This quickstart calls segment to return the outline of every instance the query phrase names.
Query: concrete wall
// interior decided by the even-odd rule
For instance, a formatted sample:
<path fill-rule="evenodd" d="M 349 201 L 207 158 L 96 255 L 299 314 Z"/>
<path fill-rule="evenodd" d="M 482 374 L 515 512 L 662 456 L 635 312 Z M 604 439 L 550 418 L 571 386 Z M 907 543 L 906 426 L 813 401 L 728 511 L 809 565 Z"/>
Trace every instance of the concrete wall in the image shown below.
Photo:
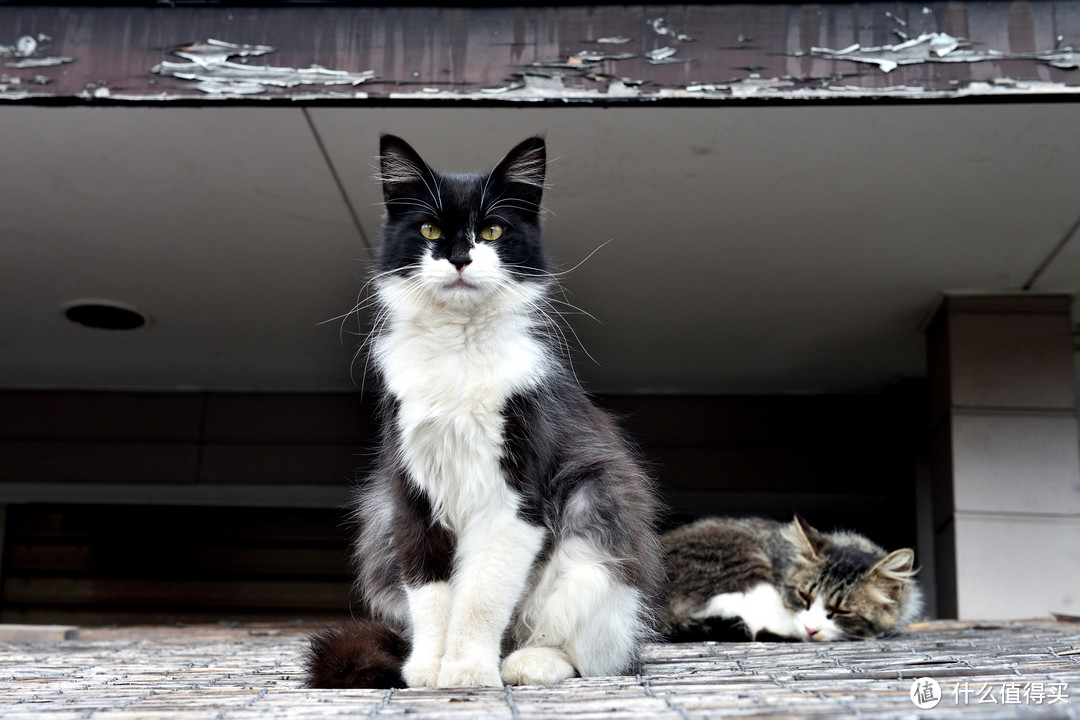
<path fill-rule="evenodd" d="M 1020 295 L 947 297 L 929 329 L 931 396 L 931 499 L 936 567 L 940 614 L 965 619 L 992 619 L 1045 616 L 1052 612 L 1080 615 L 1080 474 L 1069 296 Z"/>

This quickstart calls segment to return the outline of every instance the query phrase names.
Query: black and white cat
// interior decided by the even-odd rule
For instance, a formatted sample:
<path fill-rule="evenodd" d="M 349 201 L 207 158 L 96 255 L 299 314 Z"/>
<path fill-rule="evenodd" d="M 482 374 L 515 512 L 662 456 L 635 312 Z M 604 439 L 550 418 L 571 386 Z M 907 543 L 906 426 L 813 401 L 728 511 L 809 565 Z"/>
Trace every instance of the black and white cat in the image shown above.
<path fill-rule="evenodd" d="M 369 354 L 382 385 L 381 448 L 373 474 L 359 492 L 356 514 L 359 531 L 354 547 L 358 587 L 370 616 L 390 626 L 355 625 L 316 636 L 309 657 L 309 684 L 322 688 L 404 683 L 411 687 L 555 683 L 567 678 L 636 672 L 640 642 L 649 636 L 665 578 L 655 526 L 657 508 L 652 487 L 627 442 L 608 416 L 591 403 L 572 374 L 549 297 L 555 282 L 541 244 L 540 213 L 546 166 L 546 141 L 536 136 L 517 145 L 489 174 L 435 173 L 406 142 L 389 134 L 381 138 L 380 167 L 387 216 L 374 286 L 377 308 Z M 404 660 L 398 676 L 384 666 Z"/>

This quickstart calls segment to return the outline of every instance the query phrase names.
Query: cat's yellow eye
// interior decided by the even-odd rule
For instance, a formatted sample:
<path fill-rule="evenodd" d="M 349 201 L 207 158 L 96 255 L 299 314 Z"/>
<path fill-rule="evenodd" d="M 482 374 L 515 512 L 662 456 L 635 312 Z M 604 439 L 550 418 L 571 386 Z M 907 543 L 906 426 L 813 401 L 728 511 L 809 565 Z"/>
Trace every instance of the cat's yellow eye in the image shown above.
<path fill-rule="evenodd" d="M 504 231 L 503 227 L 499 224 L 492 224 L 485 227 L 481 230 L 480 234 L 483 240 L 488 241 L 494 241 L 500 238 Z"/>
<path fill-rule="evenodd" d="M 430 240 L 439 240 L 442 236 L 442 231 L 438 226 L 431 223 L 423 223 L 420 227 L 420 232 L 423 237 Z"/>

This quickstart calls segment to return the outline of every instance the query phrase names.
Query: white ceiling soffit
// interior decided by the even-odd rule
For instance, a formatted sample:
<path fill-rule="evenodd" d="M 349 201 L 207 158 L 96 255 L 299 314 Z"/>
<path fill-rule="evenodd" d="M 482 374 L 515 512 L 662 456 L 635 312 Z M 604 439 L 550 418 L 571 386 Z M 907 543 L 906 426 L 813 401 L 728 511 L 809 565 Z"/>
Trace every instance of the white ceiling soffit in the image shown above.
<path fill-rule="evenodd" d="M 880 106 L 576 107 L 84 107 L 0 106 L 5 142 L 0 168 L 6 179 L 0 214 L 0 387 L 307 390 L 349 390 L 360 384 L 361 364 L 352 372 L 358 322 L 346 317 L 362 289 L 368 242 L 378 242 L 380 188 L 371 180 L 380 130 L 401 134 L 436 167 L 449 170 L 487 169 L 525 135 L 546 131 L 550 155 L 547 230 L 550 251 L 570 273 L 562 280 L 570 303 L 588 313 L 567 315 L 583 348 L 576 365 L 587 386 L 597 391 L 706 393 L 867 391 L 925 372 L 923 324 L 943 290 L 1075 292 L 1080 285 L 1078 241 L 1061 244 L 1080 217 L 1080 106 L 1073 104 L 931 105 Z M 67 321 L 61 311 L 78 299 L 102 299 L 133 306 L 150 317 L 149 325 L 127 332 L 90 329 Z"/>

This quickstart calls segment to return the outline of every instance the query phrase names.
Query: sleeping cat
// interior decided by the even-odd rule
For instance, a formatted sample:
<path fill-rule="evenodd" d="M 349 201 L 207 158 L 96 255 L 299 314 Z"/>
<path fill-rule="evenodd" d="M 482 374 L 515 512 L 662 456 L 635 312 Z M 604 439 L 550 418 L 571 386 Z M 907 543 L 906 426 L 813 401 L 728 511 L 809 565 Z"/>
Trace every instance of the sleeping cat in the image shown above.
<path fill-rule="evenodd" d="M 358 493 L 354 553 L 359 589 L 371 620 L 315 636 L 309 656 L 309 684 L 315 687 L 410 686 L 483 686 L 556 683 L 566 678 L 636 672 L 640 642 L 650 634 L 664 579 L 662 553 L 654 528 L 657 507 L 651 484 L 614 422 L 588 400 L 569 367 L 560 326 L 549 299 L 555 280 L 541 245 L 540 212 L 546 165 L 546 143 L 540 136 L 524 140 L 487 174 L 435 173 L 405 141 L 387 134 L 381 138 L 380 167 L 387 215 L 374 287 L 377 310 L 369 353 L 381 385 L 381 447 L 372 475 Z"/>
<path fill-rule="evenodd" d="M 736 639 L 819 641 L 876 637 L 910 623 L 922 609 L 922 596 L 914 577 L 914 554 L 909 548 L 888 553 L 861 535 L 851 532 L 820 533 L 797 516 L 790 524 L 761 518 L 706 518 L 666 533 L 662 539 L 668 562 L 671 590 L 661 617 L 662 632 L 671 640 Z"/>

